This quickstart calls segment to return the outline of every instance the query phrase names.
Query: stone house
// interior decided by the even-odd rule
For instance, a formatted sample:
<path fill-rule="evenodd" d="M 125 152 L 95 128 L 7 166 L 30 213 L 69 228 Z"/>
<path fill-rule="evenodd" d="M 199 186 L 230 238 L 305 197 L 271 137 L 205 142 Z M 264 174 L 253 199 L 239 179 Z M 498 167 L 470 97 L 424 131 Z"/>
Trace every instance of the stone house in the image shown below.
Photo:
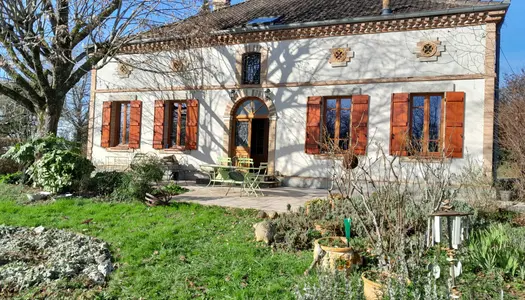
<path fill-rule="evenodd" d="M 256 163 L 268 162 L 270 173 L 278 176 L 287 186 L 326 186 L 332 149 L 350 150 L 359 157 L 376 155 L 379 146 L 392 156 L 402 156 L 409 163 L 416 150 L 419 156 L 450 158 L 452 171 L 458 171 L 469 161 L 475 161 L 489 172 L 493 170 L 495 142 L 494 136 L 495 124 L 494 110 L 497 99 L 499 37 L 500 27 L 510 3 L 506 1 L 393 0 L 389 1 L 365 0 L 250 0 L 234 5 L 225 0 L 214 0 L 212 12 L 203 12 L 182 22 L 149 31 L 136 41 L 125 46 L 112 62 L 92 72 L 88 155 L 97 166 L 126 165 L 136 153 L 155 153 L 160 156 L 173 155 L 197 171 L 202 163 L 215 163 L 218 157 L 252 157 Z"/>

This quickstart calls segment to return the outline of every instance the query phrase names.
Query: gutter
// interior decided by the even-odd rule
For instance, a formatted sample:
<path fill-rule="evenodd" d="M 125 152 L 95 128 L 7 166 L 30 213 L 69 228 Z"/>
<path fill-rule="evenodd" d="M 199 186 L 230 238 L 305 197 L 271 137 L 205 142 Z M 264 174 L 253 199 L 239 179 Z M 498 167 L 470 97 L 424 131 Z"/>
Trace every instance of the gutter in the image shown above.
<path fill-rule="evenodd" d="M 396 14 L 373 16 L 350 18 L 346 18 L 334 20 L 318 21 L 298 23 L 264 26 L 234 28 L 212 32 L 213 35 L 232 34 L 279 30 L 303 28 L 308 28 L 322 26 L 340 25 L 347 24 L 369 22 L 399 20 L 413 18 L 418 18 L 467 13 L 485 12 L 489 11 L 506 10 L 510 7 L 510 0 L 504 0 L 501 4 L 493 5 L 468 7 L 466 8 L 458 8 L 423 12 L 400 14 Z M 142 39 L 126 43 L 129 45 L 141 43 L 145 43 L 174 40 L 177 36 L 170 36 L 172 37 Z"/>

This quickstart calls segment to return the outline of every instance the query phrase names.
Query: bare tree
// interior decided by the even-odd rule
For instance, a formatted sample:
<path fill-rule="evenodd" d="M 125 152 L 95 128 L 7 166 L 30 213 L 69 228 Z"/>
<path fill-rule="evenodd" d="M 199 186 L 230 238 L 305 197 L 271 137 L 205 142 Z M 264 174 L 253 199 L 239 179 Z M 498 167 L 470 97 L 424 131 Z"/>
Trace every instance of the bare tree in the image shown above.
<path fill-rule="evenodd" d="M 62 116 L 62 121 L 64 121 L 69 129 L 73 129 L 72 139 L 77 142 L 84 144 L 87 142 L 88 120 L 89 99 L 90 85 L 88 76 L 84 76 L 70 91 L 67 96 Z"/>
<path fill-rule="evenodd" d="M 15 84 L 8 85 L 0 82 L 0 94 L 7 96 L 37 116 L 38 134 L 56 133 L 59 121 L 67 94 L 87 72 L 108 62 L 118 51 L 120 47 L 136 38 L 137 34 L 162 23 L 177 21 L 196 11 L 193 1 L 185 0 L 2 0 L 0 4 L 0 42 L 4 49 L 0 50 L 0 76 Z"/>
<path fill-rule="evenodd" d="M 517 170 L 516 174 L 518 179 L 516 188 L 520 197 L 525 197 L 525 141 L 523 138 L 523 124 L 525 124 L 525 68 L 519 73 L 507 76 L 505 80 L 505 86 L 501 91 L 501 97 L 498 109 L 499 139 L 500 144 L 503 149 L 503 160 L 515 170 Z"/>
<path fill-rule="evenodd" d="M 6 147 L 18 142 L 24 141 L 31 137 L 34 132 L 34 115 L 30 113 L 27 109 L 8 98 L 4 96 L 0 96 L 0 148 Z"/>

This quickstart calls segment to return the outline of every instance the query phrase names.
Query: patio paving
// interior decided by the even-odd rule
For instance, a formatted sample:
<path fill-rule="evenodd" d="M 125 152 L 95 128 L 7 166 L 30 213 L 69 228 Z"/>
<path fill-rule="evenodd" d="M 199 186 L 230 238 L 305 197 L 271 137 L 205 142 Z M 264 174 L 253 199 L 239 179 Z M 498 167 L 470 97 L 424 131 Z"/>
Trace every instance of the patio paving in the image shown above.
<path fill-rule="evenodd" d="M 182 202 L 198 203 L 204 205 L 212 205 L 239 208 L 248 208 L 267 211 L 287 212 L 287 204 L 290 204 L 292 210 L 297 210 L 299 206 L 303 206 L 306 202 L 315 198 L 323 198 L 327 197 L 327 190 L 319 189 L 312 189 L 285 187 L 262 189 L 265 196 L 254 197 L 244 195 L 240 197 L 240 187 L 232 187 L 226 197 L 227 187 L 220 186 L 218 187 L 208 187 L 196 185 L 186 186 L 191 191 L 173 198 L 176 200 Z"/>

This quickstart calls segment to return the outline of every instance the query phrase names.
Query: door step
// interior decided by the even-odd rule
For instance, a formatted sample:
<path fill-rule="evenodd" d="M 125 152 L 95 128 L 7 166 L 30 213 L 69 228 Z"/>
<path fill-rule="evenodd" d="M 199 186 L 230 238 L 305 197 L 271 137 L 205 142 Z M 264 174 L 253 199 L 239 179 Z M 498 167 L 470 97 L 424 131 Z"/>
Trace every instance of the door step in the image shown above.
<path fill-rule="evenodd" d="M 260 182 L 260 186 L 263 188 L 273 188 L 281 186 L 281 182 L 274 176 L 264 176 L 263 181 Z"/>

